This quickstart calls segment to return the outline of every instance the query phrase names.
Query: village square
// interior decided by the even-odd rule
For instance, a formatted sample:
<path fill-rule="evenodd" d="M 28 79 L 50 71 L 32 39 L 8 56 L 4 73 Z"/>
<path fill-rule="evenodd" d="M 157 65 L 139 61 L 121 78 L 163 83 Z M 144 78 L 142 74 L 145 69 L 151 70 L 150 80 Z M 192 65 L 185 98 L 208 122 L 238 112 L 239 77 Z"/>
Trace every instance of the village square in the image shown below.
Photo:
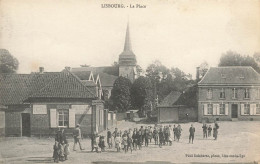
<path fill-rule="evenodd" d="M 220 16 L 222 23 L 215 23 L 202 13 L 192 14 L 187 12 L 188 8 L 177 3 L 167 8 L 151 20 L 156 20 L 157 24 L 141 22 L 138 18 L 142 15 L 148 19 L 146 11 L 152 12 L 152 6 L 142 2 L 143 9 L 136 9 L 131 5 L 121 3 L 130 9 L 134 18 L 123 20 L 112 18 L 120 10 L 127 10 L 122 7 L 110 8 L 108 4 L 99 5 L 98 13 L 94 16 L 90 6 L 85 9 L 83 5 L 76 5 L 78 10 L 63 2 L 66 7 L 56 8 L 33 3 L 28 8 L 36 15 L 26 13 L 23 7 L 14 8 L 11 3 L 20 3 L 13 0 L 9 4 L 5 0 L 0 3 L 6 6 L 1 9 L 5 16 L 0 16 L 5 24 L 0 27 L 0 64 L 0 163 L 94 163 L 98 164 L 115 163 L 260 163 L 260 51 L 255 42 L 255 34 L 248 38 L 248 44 L 242 44 L 242 34 L 235 37 L 237 21 L 226 22 L 226 17 Z M 28 18 L 28 22 L 24 19 L 15 20 L 20 15 L 10 11 L 17 11 Z M 63 16 L 68 14 L 67 10 L 77 15 L 77 19 Z M 222 5 L 219 10 L 212 7 L 215 12 L 228 11 Z M 78 16 L 85 12 L 93 16 L 87 18 Z M 102 21 L 102 16 L 107 14 L 111 21 Z M 174 9 L 175 16 L 169 16 L 169 12 Z M 47 19 L 48 12 L 55 13 Z M 202 27 L 203 22 L 208 22 L 208 26 Z M 57 27 L 50 28 L 51 21 Z M 244 9 L 246 14 L 254 11 Z M 179 19 L 178 14 L 182 15 L 184 21 Z M 245 3 L 252 7 L 257 6 L 250 3 Z M 112 36 L 104 39 L 99 36 Z M 126 17 L 124 12 L 119 18 Z M 212 19 L 217 15 L 211 14 Z M 197 9 L 204 11 L 204 7 Z M 209 52 L 215 55 L 210 56 Z M 147 47 L 142 51 L 142 47 Z M 28 56 L 25 52 L 30 52 Z"/>

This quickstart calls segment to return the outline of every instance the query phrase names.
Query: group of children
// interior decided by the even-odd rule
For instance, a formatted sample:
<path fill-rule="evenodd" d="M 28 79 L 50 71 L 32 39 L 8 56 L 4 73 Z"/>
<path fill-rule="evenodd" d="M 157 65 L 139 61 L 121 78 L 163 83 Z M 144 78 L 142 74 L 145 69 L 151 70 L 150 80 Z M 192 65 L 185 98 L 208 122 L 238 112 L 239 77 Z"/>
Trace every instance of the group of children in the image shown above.
<path fill-rule="evenodd" d="M 116 130 L 112 133 L 108 128 L 107 135 L 107 145 L 110 150 L 113 146 L 113 142 L 118 152 L 120 152 L 122 148 L 125 153 L 129 151 L 137 150 L 137 149 L 141 150 L 143 145 L 147 147 L 152 140 L 153 139 L 155 143 L 155 145 L 159 145 L 160 148 L 164 145 L 172 145 L 172 142 L 176 140 L 179 141 L 181 134 L 182 129 L 180 125 L 178 125 L 177 128 L 174 124 L 173 128 L 171 125 L 167 126 L 161 126 L 155 125 L 154 127 L 150 126 L 146 127 L 141 126 L 140 130 L 136 128 L 132 129 L 126 130 L 123 132 L 117 128 L 114 129 Z M 104 136 L 100 136 L 96 133 L 94 133 L 91 138 L 92 151 L 100 152 L 105 151 L 105 145 Z"/>
<path fill-rule="evenodd" d="M 55 143 L 53 147 L 53 156 L 54 162 L 58 163 L 60 161 L 64 161 L 68 159 L 69 158 L 67 158 L 70 152 L 69 148 L 69 144 L 64 133 L 64 129 L 61 130 L 60 129 L 56 135 L 55 139 Z"/>

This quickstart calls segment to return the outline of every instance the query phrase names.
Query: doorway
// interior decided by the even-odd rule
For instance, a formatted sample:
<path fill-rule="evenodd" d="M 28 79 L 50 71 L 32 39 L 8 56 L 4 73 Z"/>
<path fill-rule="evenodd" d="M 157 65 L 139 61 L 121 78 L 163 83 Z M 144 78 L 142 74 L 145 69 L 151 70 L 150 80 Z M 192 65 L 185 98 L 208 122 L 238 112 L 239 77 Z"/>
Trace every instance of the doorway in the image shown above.
<path fill-rule="evenodd" d="M 30 114 L 28 113 L 23 113 L 21 114 L 22 118 L 22 136 L 25 136 L 30 137 Z"/>
<path fill-rule="evenodd" d="M 231 109 L 232 109 L 231 116 L 233 118 L 238 118 L 238 104 L 232 104 Z"/>

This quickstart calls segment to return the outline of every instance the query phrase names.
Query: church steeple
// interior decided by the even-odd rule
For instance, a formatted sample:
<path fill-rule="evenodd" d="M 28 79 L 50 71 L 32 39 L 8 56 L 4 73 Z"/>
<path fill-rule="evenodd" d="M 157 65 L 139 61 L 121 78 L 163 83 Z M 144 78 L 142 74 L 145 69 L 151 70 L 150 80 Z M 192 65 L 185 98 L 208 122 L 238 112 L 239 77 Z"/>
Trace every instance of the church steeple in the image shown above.
<path fill-rule="evenodd" d="M 132 83 L 137 77 L 136 68 L 137 60 L 136 62 L 136 57 L 132 50 L 132 47 L 130 38 L 129 21 L 127 24 L 125 39 L 124 47 L 123 51 L 119 56 L 119 76 L 122 76 L 128 78 Z"/>
<path fill-rule="evenodd" d="M 129 23 L 128 21 L 127 26 L 125 40 L 124 51 L 132 51 L 132 49 L 130 37 L 129 27 Z"/>
<path fill-rule="evenodd" d="M 136 59 L 135 55 L 132 50 L 132 47 L 130 37 L 129 22 L 127 24 L 125 39 L 124 48 L 123 52 L 119 55 L 119 65 L 136 65 Z"/>

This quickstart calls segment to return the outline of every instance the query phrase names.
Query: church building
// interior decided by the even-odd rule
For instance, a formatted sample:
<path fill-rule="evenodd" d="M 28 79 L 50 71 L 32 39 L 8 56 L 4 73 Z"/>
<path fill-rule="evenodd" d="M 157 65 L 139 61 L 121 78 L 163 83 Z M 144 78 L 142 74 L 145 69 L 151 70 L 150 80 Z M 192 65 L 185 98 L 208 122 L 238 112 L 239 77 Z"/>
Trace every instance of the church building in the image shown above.
<path fill-rule="evenodd" d="M 111 95 L 111 91 L 113 87 L 114 81 L 120 76 L 128 78 L 132 83 L 133 83 L 135 79 L 139 76 L 136 70 L 137 64 L 136 56 L 133 52 L 131 42 L 130 35 L 129 22 L 127 25 L 125 39 L 124 47 L 123 52 L 119 55 L 118 64 L 117 66 L 111 66 L 93 67 L 85 65 L 83 65 L 80 67 L 75 68 L 71 68 L 71 72 L 82 80 L 86 80 L 90 77 L 85 73 L 87 72 L 91 72 L 93 75 L 96 81 L 99 80 L 101 87 L 102 85 L 102 90 L 104 94 L 104 99 L 108 99 Z M 86 76 L 85 78 L 84 73 Z"/>

